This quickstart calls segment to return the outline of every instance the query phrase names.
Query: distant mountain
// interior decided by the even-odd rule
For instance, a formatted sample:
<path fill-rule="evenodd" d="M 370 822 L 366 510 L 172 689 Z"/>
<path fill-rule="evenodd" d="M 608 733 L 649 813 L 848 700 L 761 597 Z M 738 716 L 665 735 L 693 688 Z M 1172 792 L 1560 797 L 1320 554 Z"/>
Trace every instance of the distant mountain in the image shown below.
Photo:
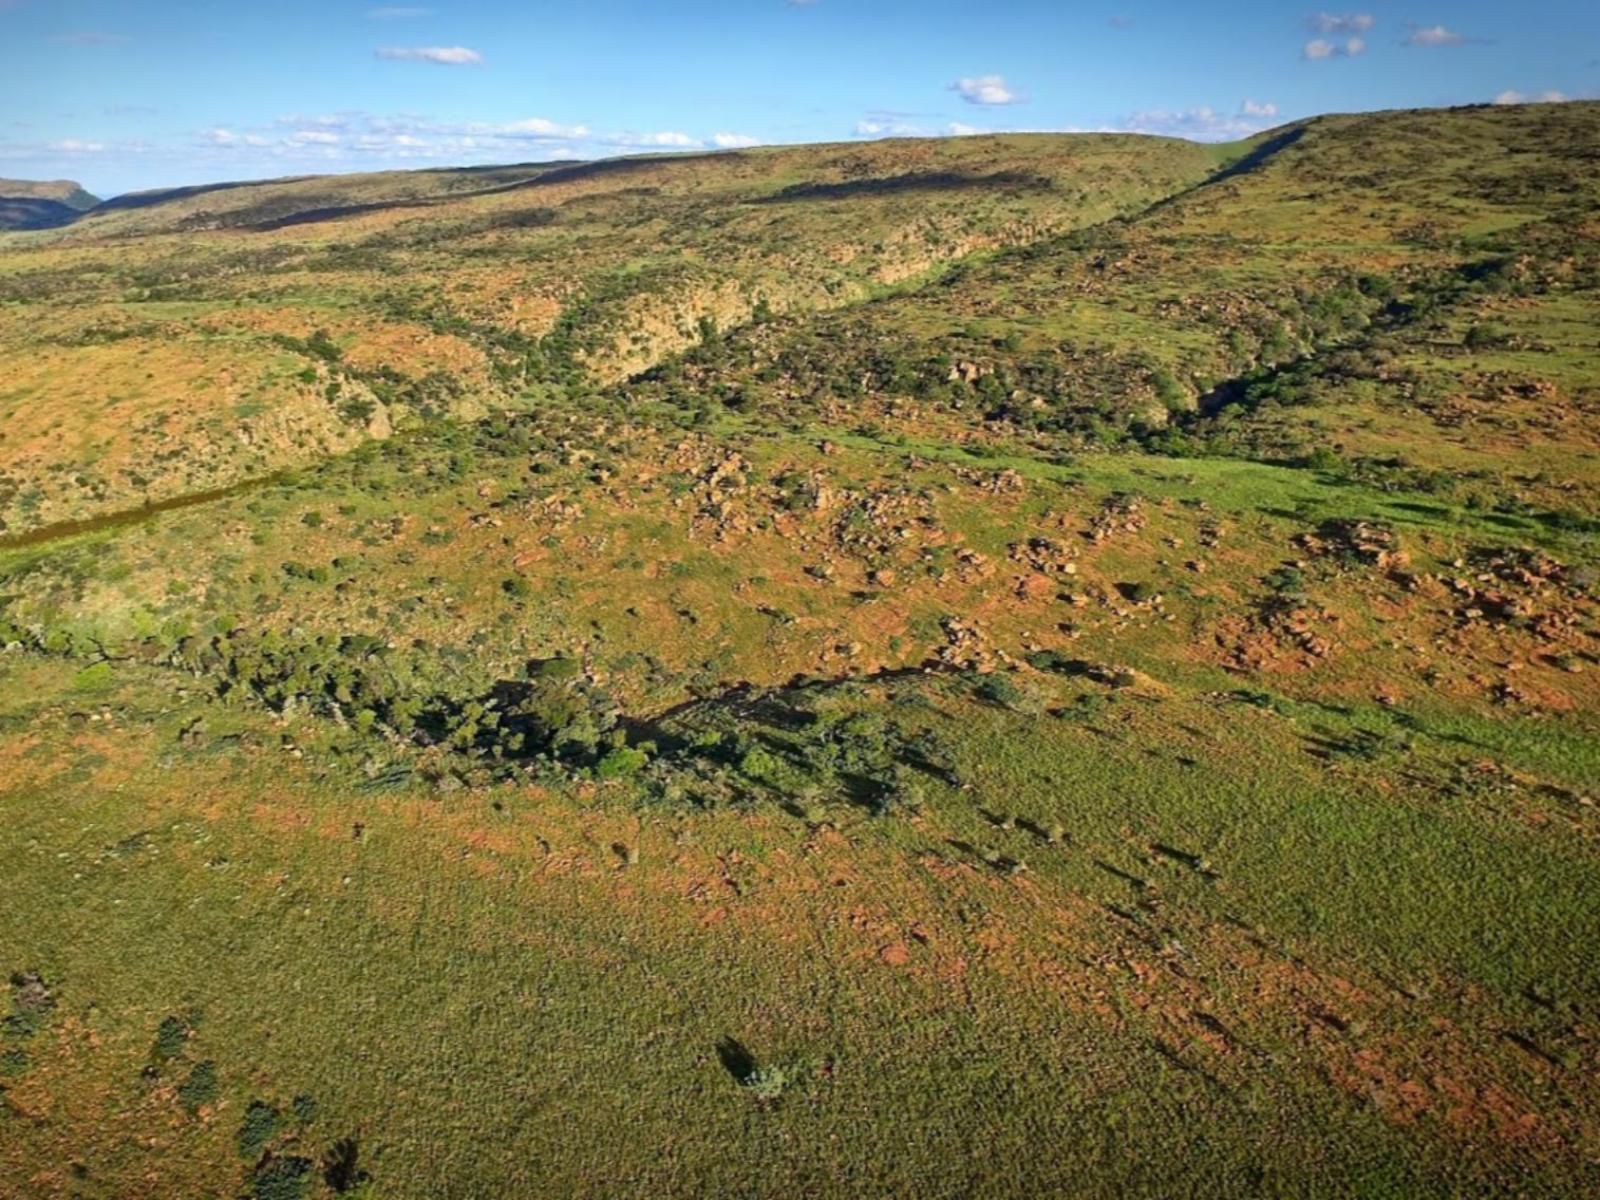
<path fill-rule="evenodd" d="M 80 184 L 71 180 L 37 181 L 0 179 L 0 230 L 24 230 L 53 228 L 68 224 L 100 203 L 99 199 L 82 188 Z"/>

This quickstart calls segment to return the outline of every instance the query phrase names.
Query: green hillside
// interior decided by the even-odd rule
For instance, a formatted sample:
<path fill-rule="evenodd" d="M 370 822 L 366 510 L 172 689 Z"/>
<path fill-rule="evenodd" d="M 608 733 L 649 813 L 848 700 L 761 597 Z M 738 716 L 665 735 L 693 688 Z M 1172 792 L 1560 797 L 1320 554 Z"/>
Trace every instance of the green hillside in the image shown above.
<path fill-rule="evenodd" d="M 1010 135 L 275 181 L 122 198 L 58 229 L 0 235 L 0 983 L 0 1196 L 1590 1196 L 1600 1189 L 1600 259 L 1600 103 L 1323 116 L 1225 147 L 1125 135 Z"/>

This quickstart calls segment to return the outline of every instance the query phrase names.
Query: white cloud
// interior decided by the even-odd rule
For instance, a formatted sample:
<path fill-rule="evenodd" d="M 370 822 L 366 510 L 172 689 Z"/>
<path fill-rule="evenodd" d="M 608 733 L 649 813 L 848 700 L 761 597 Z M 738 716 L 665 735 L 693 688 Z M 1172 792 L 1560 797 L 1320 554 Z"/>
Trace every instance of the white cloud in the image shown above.
<path fill-rule="evenodd" d="M 1122 124 L 1123 131 L 1179 137 L 1202 141 L 1227 141 L 1247 137 L 1259 132 L 1280 115 L 1276 103 L 1247 100 L 1242 102 L 1237 113 L 1232 115 L 1220 112 L 1208 105 L 1181 110 L 1152 110 L 1136 113 L 1125 119 Z"/>
<path fill-rule="evenodd" d="M 426 62 L 438 65 L 460 66 L 465 65 L 481 65 L 484 59 L 478 51 L 463 47 L 386 47 L 375 51 L 376 57 L 386 60 Z"/>
<path fill-rule="evenodd" d="M 20 161 L 31 165 L 24 168 L 24 172 L 47 172 L 73 168 L 61 166 L 65 160 L 78 160 L 93 157 L 98 161 L 95 169 L 100 169 L 100 165 L 121 155 L 146 155 L 151 149 L 150 144 L 142 140 L 106 141 L 77 138 L 65 138 L 46 142 L 19 142 L 0 139 L 0 160 Z"/>
<path fill-rule="evenodd" d="M 854 136 L 864 138 L 909 137 L 923 137 L 930 136 L 930 132 L 926 127 L 897 117 L 886 115 L 873 115 L 858 121 L 853 130 Z"/>
<path fill-rule="evenodd" d="M 1366 34 L 1374 28 L 1377 20 L 1369 13 L 1353 13 L 1339 14 L 1324 12 L 1319 12 L 1307 17 L 1308 26 L 1315 32 L 1324 35 L 1354 35 Z"/>
<path fill-rule="evenodd" d="M 1009 105 L 1023 102 L 1024 97 L 1008 85 L 1004 77 L 997 74 L 963 78 L 950 85 L 949 90 L 955 91 L 968 103 L 978 105 Z"/>
<path fill-rule="evenodd" d="M 1424 27 L 1414 25 L 1405 41 L 1407 45 L 1423 47 L 1450 47 L 1465 45 L 1469 39 L 1441 24 Z"/>
<path fill-rule="evenodd" d="M 603 135 L 597 139 L 603 144 L 621 147 L 672 148 L 696 148 L 704 145 L 702 141 L 680 131 L 663 131 L 648 133 L 622 133 Z"/>
<path fill-rule="evenodd" d="M 1302 51 L 1303 58 L 1313 61 L 1318 61 L 1342 57 L 1346 58 L 1358 56 L 1366 51 L 1367 45 L 1365 39 L 1358 36 L 1352 36 L 1338 42 L 1323 38 L 1312 39 L 1305 44 Z"/>
<path fill-rule="evenodd" d="M 1493 104 L 1502 106 L 1532 103 L 1563 103 L 1571 98 L 1558 90 L 1547 90 L 1532 96 L 1515 90 L 1507 90 L 1494 97 Z"/>
<path fill-rule="evenodd" d="M 852 129 L 853 137 L 869 139 L 990 136 L 1004 134 L 1112 132 L 1123 130 L 1093 130 L 1075 127 L 1048 127 L 1004 124 L 993 127 L 982 127 L 958 120 L 935 125 L 930 115 L 927 122 L 916 119 L 920 114 L 906 114 L 890 112 L 874 112 L 859 120 Z"/>
<path fill-rule="evenodd" d="M 276 125 L 293 128 L 310 128 L 340 130 L 348 128 L 353 118 L 359 115 L 355 113 L 337 113 L 333 114 L 308 115 L 294 114 L 277 118 Z"/>
<path fill-rule="evenodd" d="M 589 136 L 590 130 L 584 125 L 563 125 L 543 118 L 533 117 L 511 122 L 494 128 L 496 132 L 512 137 L 529 137 L 539 139 L 579 139 Z"/>
<path fill-rule="evenodd" d="M 681 130 L 613 131 L 536 116 L 501 122 L 448 121 L 415 114 L 376 114 L 355 111 L 326 114 L 287 114 L 262 125 L 242 126 L 221 122 L 192 131 L 187 137 L 154 147 L 126 142 L 73 139 L 54 144 L 0 141 L 0 159 L 45 162 L 93 156 L 100 163 L 123 151 L 149 153 L 191 171 L 202 169 L 214 179 L 252 177 L 259 174 L 433 165 L 455 165 L 592 159 L 628 152 L 743 148 L 760 143 L 758 137 L 731 131 L 703 134 Z"/>
<path fill-rule="evenodd" d="M 236 132 L 224 127 L 216 127 L 203 131 L 200 136 L 203 143 L 220 147 L 266 147 L 273 144 L 271 139 L 257 134 Z"/>

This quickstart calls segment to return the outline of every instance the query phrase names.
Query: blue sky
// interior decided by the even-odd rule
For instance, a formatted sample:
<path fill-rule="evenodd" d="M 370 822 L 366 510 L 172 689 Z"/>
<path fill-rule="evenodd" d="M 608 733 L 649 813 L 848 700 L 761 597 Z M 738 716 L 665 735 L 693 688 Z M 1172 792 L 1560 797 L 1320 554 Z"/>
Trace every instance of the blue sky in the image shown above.
<path fill-rule="evenodd" d="M 0 176 L 78 179 L 103 196 L 143 187 L 300 173 L 601 156 L 650 150 L 1004 130 L 1138 130 L 1217 141 L 1318 112 L 1600 95 L 1600 3 L 1565 0 L 1411 0 L 1326 9 L 1264 0 L 1215 5 L 1183 0 L 612 0 L 431 0 L 386 4 L 314 0 L 0 0 Z"/>

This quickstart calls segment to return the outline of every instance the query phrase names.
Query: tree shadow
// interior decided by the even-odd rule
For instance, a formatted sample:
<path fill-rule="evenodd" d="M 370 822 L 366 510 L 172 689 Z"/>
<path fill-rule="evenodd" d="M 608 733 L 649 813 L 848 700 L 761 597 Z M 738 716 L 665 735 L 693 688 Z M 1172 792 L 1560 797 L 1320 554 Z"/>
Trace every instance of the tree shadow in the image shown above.
<path fill-rule="evenodd" d="M 723 1067 L 736 1082 L 743 1084 L 753 1075 L 757 1068 L 757 1063 L 750 1051 L 742 1043 L 731 1037 L 725 1036 L 717 1042 L 716 1051 L 720 1062 Z"/>
<path fill-rule="evenodd" d="M 359 1167 L 359 1145 L 354 1137 L 346 1137 L 333 1145 L 327 1152 L 321 1164 L 321 1170 L 325 1184 L 336 1194 L 345 1194 L 370 1181 L 370 1175 Z"/>

